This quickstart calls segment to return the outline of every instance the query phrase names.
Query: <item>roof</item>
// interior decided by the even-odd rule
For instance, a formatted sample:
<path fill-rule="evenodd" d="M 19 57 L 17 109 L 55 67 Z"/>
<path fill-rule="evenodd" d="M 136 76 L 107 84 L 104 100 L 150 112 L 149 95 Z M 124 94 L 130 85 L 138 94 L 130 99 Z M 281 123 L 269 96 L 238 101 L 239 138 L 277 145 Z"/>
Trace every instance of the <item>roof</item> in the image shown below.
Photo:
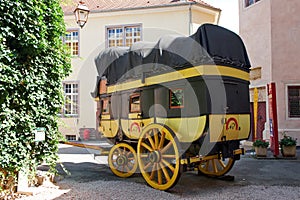
<path fill-rule="evenodd" d="M 128 80 L 139 78 L 146 74 L 148 77 L 155 74 L 160 74 L 169 72 L 173 70 L 178 70 L 195 66 L 204 65 L 217 65 L 226 66 L 239 69 L 248 72 L 251 65 L 243 42 L 239 36 L 233 32 L 229 30 L 219 26 L 211 24 L 203 24 L 198 29 L 196 33 L 188 37 L 171 35 L 162 36 L 156 43 L 135 42 L 131 47 L 113 47 L 102 50 L 95 59 L 95 62 L 99 77 L 106 76 L 108 85 L 109 85 Z"/>
<path fill-rule="evenodd" d="M 85 0 L 84 2 L 90 10 L 92 12 L 105 12 L 122 10 L 139 9 L 149 8 L 160 7 L 167 7 L 172 6 L 187 5 L 192 4 L 197 5 L 218 11 L 220 11 L 220 9 L 212 6 L 208 4 L 201 0 L 112 0 Z M 69 14 L 73 12 L 79 0 L 73 0 L 73 3 L 71 3 L 63 4 L 62 7 L 65 14 Z"/>

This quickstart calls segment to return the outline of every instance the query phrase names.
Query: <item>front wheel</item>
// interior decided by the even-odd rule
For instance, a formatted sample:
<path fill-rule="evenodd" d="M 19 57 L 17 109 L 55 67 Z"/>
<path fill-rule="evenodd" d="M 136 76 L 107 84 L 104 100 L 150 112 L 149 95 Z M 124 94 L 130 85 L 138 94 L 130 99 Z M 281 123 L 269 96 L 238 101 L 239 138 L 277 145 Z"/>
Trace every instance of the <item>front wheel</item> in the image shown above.
<path fill-rule="evenodd" d="M 120 177 L 124 178 L 132 176 L 136 171 L 138 165 L 136 152 L 133 147 L 125 143 L 119 143 L 115 145 L 111 148 L 111 149 L 108 156 L 108 163 L 111 170 L 114 174 Z"/>
<path fill-rule="evenodd" d="M 144 129 L 138 142 L 137 153 L 138 161 L 141 173 L 146 182 L 152 187 L 159 190 L 168 190 L 176 184 L 180 177 L 180 162 L 179 147 L 179 143 L 175 135 L 171 129 L 163 125 L 159 124 L 152 124 Z"/>

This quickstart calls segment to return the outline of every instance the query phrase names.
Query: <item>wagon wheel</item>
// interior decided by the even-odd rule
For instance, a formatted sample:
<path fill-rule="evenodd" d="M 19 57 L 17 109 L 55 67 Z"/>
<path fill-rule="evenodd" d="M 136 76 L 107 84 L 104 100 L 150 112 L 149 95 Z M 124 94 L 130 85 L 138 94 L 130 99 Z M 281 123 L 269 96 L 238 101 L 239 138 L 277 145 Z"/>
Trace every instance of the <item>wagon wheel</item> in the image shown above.
<path fill-rule="evenodd" d="M 132 176 L 135 172 L 137 168 L 138 165 L 136 152 L 133 147 L 125 143 L 119 143 L 115 145 L 114 145 L 111 149 L 108 156 L 108 163 L 111 170 L 114 174 L 120 177 L 125 178 Z"/>
<path fill-rule="evenodd" d="M 225 160 L 222 159 L 222 155 L 221 157 L 218 155 L 212 155 L 204 158 L 204 161 L 200 162 L 199 167 L 198 165 L 199 172 L 205 175 L 214 177 L 218 177 L 222 176 L 228 172 L 230 171 L 234 164 L 235 160 L 232 158 L 225 158 Z"/>
<path fill-rule="evenodd" d="M 180 165 L 179 144 L 177 139 L 171 129 L 163 125 L 159 124 L 151 124 L 143 130 L 142 134 L 138 142 L 137 153 L 138 161 L 141 173 L 146 182 L 152 187 L 156 189 L 162 190 L 166 190 L 171 188 L 176 184 L 180 177 Z"/>

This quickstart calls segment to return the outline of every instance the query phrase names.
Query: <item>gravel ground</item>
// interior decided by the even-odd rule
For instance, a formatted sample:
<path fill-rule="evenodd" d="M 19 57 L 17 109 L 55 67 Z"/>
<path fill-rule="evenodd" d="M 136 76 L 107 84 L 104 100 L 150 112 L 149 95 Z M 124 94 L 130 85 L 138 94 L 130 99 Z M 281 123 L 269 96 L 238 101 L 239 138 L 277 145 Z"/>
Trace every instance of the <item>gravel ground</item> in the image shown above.
<path fill-rule="evenodd" d="M 290 161 L 272 160 L 258 160 L 250 157 L 244 158 L 237 162 L 231 172 L 235 177 L 235 181 L 230 181 L 218 180 L 201 176 L 197 176 L 196 172 L 187 172 L 183 174 L 177 185 L 168 192 L 156 190 L 148 186 L 140 175 L 135 175 L 130 178 L 124 179 L 114 176 L 106 165 L 93 159 L 92 152 L 90 151 L 83 152 L 81 149 L 68 147 L 61 152 L 60 156 L 65 168 L 71 172 L 71 175 L 63 174 L 54 185 L 47 180 L 42 186 L 31 189 L 35 195 L 21 198 L 25 200 L 53 200 L 51 199 L 64 200 L 123 200 L 123 199 L 134 200 L 155 200 L 166 199 L 170 200 L 185 199 L 236 199 L 234 200 L 245 199 L 275 199 L 279 200 L 284 199 L 293 200 L 300 199 L 300 178 L 299 159 Z"/>
<path fill-rule="evenodd" d="M 121 199 L 136 200 L 149 200 L 158 199 L 156 200 L 165 199 L 171 200 L 184 199 L 190 200 L 203 199 L 245 199 L 253 200 L 268 199 L 284 199 L 293 200 L 300 199 L 300 187 L 284 186 L 256 186 L 252 185 L 248 186 L 235 186 L 224 188 L 216 187 L 200 188 L 196 191 L 189 191 L 189 193 L 179 193 L 175 194 L 156 190 L 151 188 L 146 185 L 142 185 L 138 183 L 119 181 L 98 181 L 86 183 L 82 183 L 66 180 L 59 182 L 60 189 L 57 188 L 41 186 L 40 191 L 36 195 L 21 199 L 28 200 L 39 200 L 62 199 L 71 200 L 75 199 L 98 200 L 117 200 Z"/>

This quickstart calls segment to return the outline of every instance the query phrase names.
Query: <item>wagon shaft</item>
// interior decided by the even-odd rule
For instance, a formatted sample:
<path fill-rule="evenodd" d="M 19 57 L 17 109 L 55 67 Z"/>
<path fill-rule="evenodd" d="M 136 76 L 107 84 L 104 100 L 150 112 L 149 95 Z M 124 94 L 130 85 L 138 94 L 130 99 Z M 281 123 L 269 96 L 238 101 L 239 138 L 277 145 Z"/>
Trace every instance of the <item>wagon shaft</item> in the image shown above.
<path fill-rule="evenodd" d="M 81 143 L 71 142 L 63 141 L 59 143 L 75 146 L 78 147 L 91 149 L 98 150 L 99 150 L 99 154 L 96 155 L 98 156 L 107 156 L 109 154 L 110 148 L 104 147 L 106 148 L 94 145 L 90 145 Z"/>

